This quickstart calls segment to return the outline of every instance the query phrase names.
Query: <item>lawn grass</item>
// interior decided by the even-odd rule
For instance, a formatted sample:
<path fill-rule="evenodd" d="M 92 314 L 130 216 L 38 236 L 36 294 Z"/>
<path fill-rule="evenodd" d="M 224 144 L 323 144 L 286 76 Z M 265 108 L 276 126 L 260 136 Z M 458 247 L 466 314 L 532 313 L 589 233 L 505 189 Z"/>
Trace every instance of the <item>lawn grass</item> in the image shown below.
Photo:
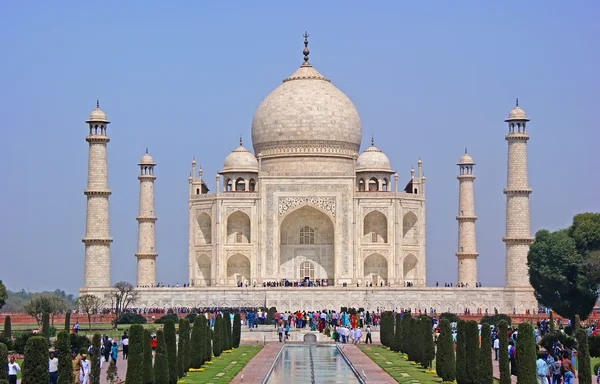
<path fill-rule="evenodd" d="M 188 372 L 187 376 L 178 382 L 193 384 L 218 383 L 229 383 L 246 364 L 262 349 L 263 345 L 242 345 L 230 353 L 223 353 L 220 357 L 212 359 L 212 364 L 207 364 L 203 366 L 204 372 Z"/>
<path fill-rule="evenodd" d="M 370 358 L 390 375 L 394 379 L 400 383 L 410 383 L 417 382 L 426 384 L 429 383 L 440 383 L 443 381 L 438 376 L 432 373 L 426 373 L 422 367 L 411 362 L 405 359 L 402 354 L 393 352 L 382 346 L 370 346 L 362 345 L 358 347 Z"/>

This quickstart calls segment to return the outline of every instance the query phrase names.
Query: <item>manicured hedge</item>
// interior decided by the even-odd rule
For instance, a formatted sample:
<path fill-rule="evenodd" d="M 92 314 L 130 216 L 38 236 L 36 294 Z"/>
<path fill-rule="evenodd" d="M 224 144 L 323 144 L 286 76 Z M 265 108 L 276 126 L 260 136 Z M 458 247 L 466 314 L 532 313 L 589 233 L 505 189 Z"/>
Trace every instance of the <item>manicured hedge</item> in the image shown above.
<path fill-rule="evenodd" d="M 468 384 L 466 370 L 466 331 L 465 329 L 466 325 L 465 321 L 461 320 L 457 324 L 457 332 L 456 355 L 456 378 L 457 384 Z"/>
<path fill-rule="evenodd" d="M 47 338 L 43 336 L 33 336 L 27 340 L 24 353 L 24 358 L 22 370 L 22 377 L 21 384 L 41 384 L 49 382 L 48 361 L 48 353 L 49 347 Z"/>
<path fill-rule="evenodd" d="M 168 363 L 169 369 L 169 384 L 176 384 L 178 378 L 177 361 L 176 331 L 174 322 L 170 318 L 164 322 L 164 333 L 167 350 Z"/>
<path fill-rule="evenodd" d="M 479 384 L 493 384 L 493 372 L 492 351 L 491 332 L 491 328 L 489 323 L 483 323 L 481 331 L 481 345 L 479 355 L 479 363 L 478 367 L 479 373 Z"/>
<path fill-rule="evenodd" d="M 177 314 L 173 313 L 169 313 L 157 319 L 155 319 L 154 323 L 157 324 L 164 324 L 167 320 L 171 320 L 174 322 L 178 322 L 179 319 Z"/>
<path fill-rule="evenodd" d="M 0 362 L 7 362 L 8 360 L 8 350 L 7 346 L 3 343 L 0 343 Z M 8 367 L 7 363 L 3 363 L 5 364 L 0 364 L 0 380 L 5 379 L 3 380 L 8 380 Z"/>
<path fill-rule="evenodd" d="M 145 324 L 147 319 L 143 316 L 138 314 L 132 313 L 123 313 L 117 322 L 117 324 Z"/>
<path fill-rule="evenodd" d="M 537 382 L 536 362 L 537 358 L 536 345 L 534 338 L 533 329 L 532 325 L 528 323 L 521 323 L 518 328 L 518 339 L 516 345 L 516 352 L 517 374 L 519 384 L 536 384 Z"/>
<path fill-rule="evenodd" d="M 478 366 L 480 349 L 479 342 L 479 338 L 478 323 L 475 321 L 469 321 L 465 323 L 466 346 L 466 384 L 475 384 L 478 382 L 479 372 Z"/>
<path fill-rule="evenodd" d="M 169 384 L 169 372 L 168 355 L 166 342 L 165 337 L 163 330 L 157 330 L 157 345 L 155 353 L 154 371 L 155 381 L 156 384 Z"/>
<path fill-rule="evenodd" d="M 101 349 L 101 336 L 99 333 L 95 333 L 92 339 L 92 345 L 91 352 L 89 357 L 91 369 L 90 370 L 90 375 L 89 384 L 100 384 L 101 374 L 100 366 L 100 362 L 101 356 L 100 357 Z M 65 384 L 69 384 L 69 382 L 65 380 Z M 70 367 L 71 366 L 70 361 L 68 361 Z M 66 364 L 65 365 L 65 373 L 66 371 Z M 61 363 L 59 358 L 59 365 Z M 59 378 L 60 381 L 60 375 Z"/>
<path fill-rule="evenodd" d="M 144 356 L 143 369 L 143 384 L 154 384 L 154 376 L 152 348 L 151 344 L 152 340 L 151 334 L 149 330 L 144 329 L 143 336 L 143 352 Z"/>
<path fill-rule="evenodd" d="M 234 315 L 233 323 L 232 338 L 233 338 L 232 343 L 232 347 L 235 348 L 239 348 L 240 343 L 241 339 L 241 318 L 239 312 Z"/>
<path fill-rule="evenodd" d="M 127 384 L 143 384 L 144 353 L 144 329 L 142 325 L 138 324 L 134 324 L 129 329 L 129 350 L 127 362 L 127 370 L 125 380 Z"/>
<path fill-rule="evenodd" d="M 204 338 L 206 338 L 206 333 L 205 328 L 207 328 L 205 316 L 197 316 L 194 321 L 194 323 L 191 334 L 190 347 L 190 368 L 196 369 L 201 367 L 204 362 L 204 353 L 203 351 L 205 343 Z"/>
<path fill-rule="evenodd" d="M 456 378 L 456 365 L 454 348 L 454 344 L 450 322 L 446 319 L 442 319 L 440 325 L 440 334 L 437 341 L 436 362 L 436 374 L 445 382 L 453 382 Z"/>
<path fill-rule="evenodd" d="M 590 355 L 588 343 L 588 337 L 585 329 L 579 328 L 576 333 L 578 344 L 578 357 L 577 355 L 578 362 L 577 367 L 579 380 L 579 384 L 591 384 L 592 382 L 591 378 L 592 374 L 591 367 Z"/>

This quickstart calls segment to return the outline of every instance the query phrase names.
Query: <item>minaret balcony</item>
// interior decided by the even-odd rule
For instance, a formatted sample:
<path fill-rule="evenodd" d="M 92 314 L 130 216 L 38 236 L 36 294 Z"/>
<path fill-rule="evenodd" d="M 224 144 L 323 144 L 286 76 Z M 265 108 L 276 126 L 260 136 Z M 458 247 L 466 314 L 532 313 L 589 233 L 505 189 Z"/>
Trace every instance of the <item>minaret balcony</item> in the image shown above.
<path fill-rule="evenodd" d="M 532 192 L 532 190 L 528 188 L 505 188 L 502 192 L 506 195 L 525 195 L 527 196 L 531 194 Z"/>
<path fill-rule="evenodd" d="M 104 245 L 109 245 L 113 242 L 113 238 L 83 238 L 82 241 L 85 245 L 99 245 L 97 244 Z"/>
<path fill-rule="evenodd" d="M 104 135 L 89 135 L 84 139 L 89 143 L 107 143 L 111 140 L 110 139 L 108 136 Z"/>
<path fill-rule="evenodd" d="M 525 133 L 509 133 L 505 138 L 506 141 L 528 141 L 530 137 Z"/>
<path fill-rule="evenodd" d="M 157 257 L 158 255 L 158 253 L 135 253 L 134 256 L 140 259 L 153 259 Z"/>
<path fill-rule="evenodd" d="M 111 194 L 111 190 L 108 189 L 104 190 L 93 190 L 87 189 L 83 191 L 86 196 L 110 196 Z"/>
<path fill-rule="evenodd" d="M 152 181 L 156 179 L 156 176 L 152 174 L 142 174 L 138 176 L 138 178 L 140 181 L 144 180 L 148 180 Z"/>
<path fill-rule="evenodd" d="M 461 216 L 456 216 L 456 220 L 458 221 L 465 222 L 475 222 L 478 218 L 477 216 L 473 215 L 459 215 Z"/>
<path fill-rule="evenodd" d="M 478 252 L 471 252 L 473 253 L 465 252 L 457 252 L 455 255 L 459 258 L 476 258 L 480 255 L 479 254 Z"/>
<path fill-rule="evenodd" d="M 157 221 L 157 217 L 151 216 L 137 216 L 136 219 L 139 223 L 144 222 L 149 222 L 153 223 Z"/>
<path fill-rule="evenodd" d="M 503 236 L 502 241 L 507 244 L 515 244 L 530 245 L 534 242 L 534 238 L 530 237 L 526 237 L 512 238 L 504 237 Z"/>

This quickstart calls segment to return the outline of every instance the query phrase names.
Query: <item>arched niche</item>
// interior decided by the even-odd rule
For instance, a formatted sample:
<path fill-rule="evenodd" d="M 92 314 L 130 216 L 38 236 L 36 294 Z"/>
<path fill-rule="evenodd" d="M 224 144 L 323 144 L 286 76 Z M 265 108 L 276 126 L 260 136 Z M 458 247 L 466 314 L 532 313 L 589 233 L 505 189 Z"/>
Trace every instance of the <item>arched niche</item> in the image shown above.
<path fill-rule="evenodd" d="M 228 216 L 227 221 L 227 244 L 242 243 L 251 243 L 251 224 L 250 217 L 245 213 L 241 211 L 236 211 Z"/>
<path fill-rule="evenodd" d="M 363 224 L 363 243 L 388 243 L 388 231 L 387 218 L 384 214 L 377 210 L 371 212 L 364 217 Z"/>
<path fill-rule="evenodd" d="M 418 225 L 417 227 L 418 221 L 417 216 L 413 212 L 409 212 L 404 215 L 403 220 L 403 239 L 405 243 L 410 244 L 418 244 Z"/>
<path fill-rule="evenodd" d="M 211 217 L 207 213 L 203 212 L 197 215 L 197 222 L 196 241 L 196 245 L 205 245 L 212 244 L 212 224 Z"/>
<path fill-rule="evenodd" d="M 251 273 L 251 269 L 250 260 L 245 255 L 237 253 L 228 258 L 227 263 L 227 278 L 235 284 L 240 283 L 244 284 L 250 282 Z"/>
<path fill-rule="evenodd" d="M 371 282 L 375 285 L 387 285 L 388 277 L 388 264 L 386 258 L 379 254 L 375 253 L 367 257 L 364 261 L 364 277 L 367 282 Z"/>
<path fill-rule="evenodd" d="M 210 257 L 206 254 L 202 254 L 197 257 L 197 274 L 194 283 L 195 286 L 211 286 L 211 279 L 212 265 Z"/>
<path fill-rule="evenodd" d="M 415 255 L 409 254 L 405 256 L 403 262 L 404 280 L 407 282 L 416 283 L 418 276 L 418 260 Z"/>
<path fill-rule="evenodd" d="M 379 182 L 377 178 L 376 177 L 372 177 L 368 182 L 368 191 L 378 191 L 379 189 Z"/>

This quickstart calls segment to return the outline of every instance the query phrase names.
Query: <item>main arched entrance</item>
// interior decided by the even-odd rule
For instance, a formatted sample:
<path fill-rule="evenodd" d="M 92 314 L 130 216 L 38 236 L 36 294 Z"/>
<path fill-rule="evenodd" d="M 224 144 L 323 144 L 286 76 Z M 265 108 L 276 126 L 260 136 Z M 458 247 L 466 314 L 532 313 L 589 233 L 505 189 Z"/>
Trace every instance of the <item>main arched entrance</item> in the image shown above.
<path fill-rule="evenodd" d="M 289 280 L 290 282 L 303 281 L 307 278 L 313 281 L 326 280 L 329 284 L 333 284 L 335 267 L 334 252 L 334 224 L 327 214 L 311 206 L 306 205 L 288 214 L 280 224 L 280 278 Z"/>

